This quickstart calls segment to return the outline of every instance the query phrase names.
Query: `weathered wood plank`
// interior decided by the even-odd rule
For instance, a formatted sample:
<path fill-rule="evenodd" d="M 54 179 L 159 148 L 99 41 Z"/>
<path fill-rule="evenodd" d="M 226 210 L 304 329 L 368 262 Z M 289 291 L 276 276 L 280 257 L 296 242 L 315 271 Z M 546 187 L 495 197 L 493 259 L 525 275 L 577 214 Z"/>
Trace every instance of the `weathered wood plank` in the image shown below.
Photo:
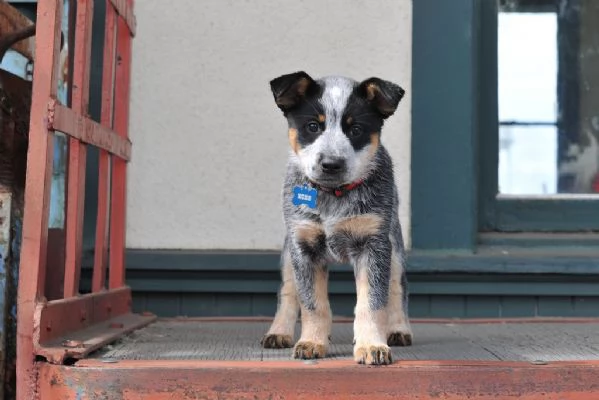
<path fill-rule="evenodd" d="M 583 323 L 551 322 L 533 323 L 423 323 L 413 320 L 414 346 L 393 348 L 394 360 L 459 360 L 482 361 L 558 361 L 599 360 L 599 336 L 595 334 L 599 328 L 599 321 Z M 159 320 L 93 357 L 126 360 L 245 360 L 249 361 L 274 360 L 290 360 L 290 349 L 262 350 L 259 341 L 269 326 L 269 322 L 212 322 L 198 319 Z M 350 359 L 352 355 L 353 323 L 349 322 L 337 322 L 333 328 L 329 358 L 340 359 Z M 296 328 L 296 340 L 299 336 L 299 324 Z"/>
<path fill-rule="evenodd" d="M 74 367 L 40 364 L 41 400 L 53 399 L 76 400 L 82 398 L 101 399 L 124 393 L 129 400 L 198 399 L 222 399 L 226 398 L 247 399 L 360 400 L 365 399 L 474 400 L 516 399 L 523 400 L 586 400 L 599 398 L 599 369 L 596 362 L 575 362 L 544 366 L 532 365 L 528 363 L 436 361 L 406 361 L 382 368 L 367 368 L 346 360 L 334 361 L 330 360 L 307 364 L 299 362 L 224 362 L 212 361 L 200 362 L 194 361 L 132 361 L 113 363 L 86 361 Z"/>

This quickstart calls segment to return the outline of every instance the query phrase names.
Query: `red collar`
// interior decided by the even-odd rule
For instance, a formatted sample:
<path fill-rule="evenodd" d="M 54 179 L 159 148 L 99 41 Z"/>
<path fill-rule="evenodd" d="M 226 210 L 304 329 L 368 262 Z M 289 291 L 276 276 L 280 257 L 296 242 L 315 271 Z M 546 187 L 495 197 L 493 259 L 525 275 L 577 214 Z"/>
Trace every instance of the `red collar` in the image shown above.
<path fill-rule="evenodd" d="M 360 180 L 355 182 L 335 188 L 330 188 L 321 186 L 311 182 L 312 185 L 322 191 L 331 193 L 331 192 L 337 197 L 341 197 L 346 193 L 349 191 L 354 189 L 359 186 L 365 181 L 361 180 Z"/>

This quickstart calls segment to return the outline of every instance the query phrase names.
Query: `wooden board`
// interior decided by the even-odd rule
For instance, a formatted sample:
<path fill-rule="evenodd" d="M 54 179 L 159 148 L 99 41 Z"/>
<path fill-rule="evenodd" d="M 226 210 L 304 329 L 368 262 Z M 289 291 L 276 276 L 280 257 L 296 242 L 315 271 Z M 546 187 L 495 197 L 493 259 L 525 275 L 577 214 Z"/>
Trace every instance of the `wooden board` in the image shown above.
<path fill-rule="evenodd" d="M 394 360 L 522 361 L 537 362 L 599 360 L 599 322 L 575 323 L 546 322 L 540 323 L 448 323 L 413 323 L 415 337 L 413 347 L 393 348 Z M 94 356 L 100 359 L 127 360 L 200 360 L 257 361 L 290 360 L 291 349 L 262 349 L 259 343 L 262 336 L 268 329 L 268 322 L 211 322 L 184 319 L 180 320 L 162 320 L 134 333 Z M 329 359 L 351 359 L 353 334 L 351 322 L 334 323 Z M 299 336 L 299 326 L 296 330 L 296 340 Z"/>

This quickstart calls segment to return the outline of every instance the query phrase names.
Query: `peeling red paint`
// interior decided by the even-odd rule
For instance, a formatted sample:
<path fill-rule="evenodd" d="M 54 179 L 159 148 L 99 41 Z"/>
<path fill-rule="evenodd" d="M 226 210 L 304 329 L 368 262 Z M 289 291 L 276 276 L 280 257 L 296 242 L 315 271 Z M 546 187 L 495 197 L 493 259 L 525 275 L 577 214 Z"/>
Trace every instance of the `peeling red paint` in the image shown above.
<path fill-rule="evenodd" d="M 270 362 L 168 361 L 127 361 L 110 364 L 87 360 L 70 367 L 62 366 L 40 365 L 42 392 L 41 400 L 78 399 L 77 394 L 86 400 L 115 399 L 139 400 L 192 399 L 304 399 L 358 400 L 365 399 L 470 400 L 511 399 L 536 400 L 591 400 L 599 397 L 599 362 L 559 362 L 541 366 L 520 362 L 422 361 L 400 362 L 386 367 L 367 367 L 357 365 L 350 361 L 323 361 L 316 364 L 288 361 Z"/>
<path fill-rule="evenodd" d="M 112 93 L 103 98 L 102 123 L 98 124 L 87 117 L 93 2 L 86 0 L 71 0 L 71 7 L 76 1 L 75 37 L 73 59 L 72 108 L 57 102 L 58 79 L 62 73 L 59 58 L 64 1 L 40 0 L 38 4 L 36 43 L 30 122 L 29 142 L 18 298 L 17 381 L 17 400 L 35 400 L 44 395 L 34 362 L 36 357 L 45 357 L 49 362 L 62 363 L 67 357 L 79 358 L 129 332 L 154 320 L 155 316 L 136 316 L 131 313 L 131 293 L 125 282 L 124 249 L 126 162 L 130 157 L 131 145 L 128 132 L 131 43 L 136 27 L 132 0 L 107 0 L 104 70 L 103 94 Z M 102 149 L 99 176 L 100 185 L 98 219 L 105 223 L 99 223 L 96 244 L 92 294 L 79 295 L 86 154 L 86 145 L 93 145 Z M 65 248 L 65 257 L 48 257 L 48 225 L 54 134 L 57 129 L 69 136 L 68 192 L 66 210 L 66 241 L 59 248 Z M 110 288 L 104 284 L 106 267 L 110 268 Z M 109 174 L 109 153 L 113 153 L 113 168 Z M 109 239 L 111 251 L 109 264 L 107 248 Z M 111 174 L 112 189 L 108 183 Z"/>

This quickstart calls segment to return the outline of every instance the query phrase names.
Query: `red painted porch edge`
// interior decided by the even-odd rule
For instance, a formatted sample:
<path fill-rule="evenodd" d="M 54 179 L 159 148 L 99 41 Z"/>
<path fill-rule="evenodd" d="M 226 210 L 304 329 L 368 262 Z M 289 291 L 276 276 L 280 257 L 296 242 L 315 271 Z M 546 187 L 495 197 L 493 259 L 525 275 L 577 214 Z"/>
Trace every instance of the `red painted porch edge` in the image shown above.
<path fill-rule="evenodd" d="M 587 368 L 596 369 L 599 374 L 599 360 L 553 361 L 549 361 L 545 364 L 541 365 L 525 361 L 499 361 L 455 360 L 400 360 L 386 366 L 369 366 L 359 365 L 350 359 L 325 359 L 310 361 L 290 360 L 256 361 L 208 360 L 123 360 L 107 363 L 99 359 L 84 359 L 77 362 L 75 367 L 80 368 L 123 369 L 232 369 L 250 369 L 257 368 L 269 370 L 282 369 L 289 369 L 304 370 L 308 369 L 331 370 L 339 371 L 349 369 L 365 370 L 364 369 L 390 370 L 421 369 L 425 370 L 432 369 L 492 368 L 533 369 L 537 368 L 548 369 L 579 368 Z"/>
<path fill-rule="evenodd" d="M 86 359 L 72 367 L 39 364 L 41 400 L 59 399 L 68 400 L 82 399 L 93 400 L 106 399 L 149 400 L 184 399 L 321 399 L 342 400 L 374 399 L 461 400 L 519 399 L 530 400 L 588 400 L 599 398 L 599 362 L 552 363 L 543 367 L 526 363 L 498 362 L 422 361 L 399 362 L 387 367 L 369 367 L 357 365 L 350 361 L 323 361 L 316 364 L 308 364 L 298 361 L 246 362 L 192 361 L 130 361 L 108 364 Z"/>

